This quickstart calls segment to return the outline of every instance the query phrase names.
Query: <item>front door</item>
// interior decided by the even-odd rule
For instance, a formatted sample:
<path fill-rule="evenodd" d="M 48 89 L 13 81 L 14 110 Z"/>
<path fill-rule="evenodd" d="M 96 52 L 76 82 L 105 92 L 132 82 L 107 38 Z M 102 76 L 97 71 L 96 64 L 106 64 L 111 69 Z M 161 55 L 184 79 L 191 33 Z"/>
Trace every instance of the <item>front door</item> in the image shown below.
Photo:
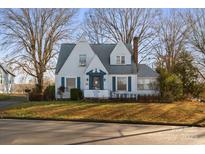
<path fill-rule="evenodd" d="M 99 76 L 93 76 L 92 85 L 92 89 L 96 90 L 100 90 L 102 86 L 101 83 L 101 77 Z"/>
<path fill-rule="evenodd" d="M 97 69 L 94 71 L 92 70 L 85 74 L 89 75 L 89 89 L 92 90 L 104 90 L 104 76 L 106 73 L 101 70 L 97 71 Z"/>

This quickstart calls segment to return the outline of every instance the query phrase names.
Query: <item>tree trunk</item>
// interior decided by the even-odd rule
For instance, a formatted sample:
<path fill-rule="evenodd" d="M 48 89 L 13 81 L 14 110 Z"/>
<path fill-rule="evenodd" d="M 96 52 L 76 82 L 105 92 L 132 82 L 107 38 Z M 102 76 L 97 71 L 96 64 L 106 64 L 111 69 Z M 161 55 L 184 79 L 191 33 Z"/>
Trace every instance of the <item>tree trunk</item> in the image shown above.
<path fill-rule="evenodd" d="M 36 84 L 37 91 L 38 93 L 42 93 L 43 91 L 43 74 L 42 74 L 38 76 L 37 79 L 37 86 Z"/>

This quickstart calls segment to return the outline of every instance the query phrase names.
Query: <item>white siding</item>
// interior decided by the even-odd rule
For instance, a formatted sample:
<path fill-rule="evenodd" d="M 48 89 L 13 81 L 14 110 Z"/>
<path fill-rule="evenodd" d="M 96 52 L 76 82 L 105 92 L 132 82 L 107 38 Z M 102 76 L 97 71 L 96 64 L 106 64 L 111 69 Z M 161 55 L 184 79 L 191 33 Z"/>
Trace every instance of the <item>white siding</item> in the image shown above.
<path fill-rule="evenodd" d="M 86 94 L 92 97 L 93 94 L 97 94 L 95 92 L 88 90 L 89 88 L 89 76 L 85 74 L 92 70 L 97 70 L 98 72 L 101 70 L 107 74 L 105 75 L 104 76 L 104 91 L 103 91 L 97 95 L 100 97 L 106 97 L 112 89 L 112 77 L 115 76 L 116 78 L 116 91 L 117 89 L 117 77 L 125 77 L 128 79 L 129 75 L 131 78 L 131 93 L 144 95 L 145 94 L 154 94 L 158 93 L 157 91 L 153 90 L 138 90 L 137 88 L 137 84 L 140 83 L 148 83 L 151 81 L 155 81 L 158 79 L 156 78 L 145 78 L 141 77 L 139 78 L 138 79 L 137 74 L 120 74 L 122 75 L 116 74 L 108 74 L 107 70 L 106 69 L 98 57 L 94 52 L 86 40 L 81 39 L 76 45 L 70 55 L 67 59 L 65 63 L 59 72 L 56 76 L 55 80 L 56 86 L 56 98 L 61 98 L 59 97 L 61 96 L 57 95 L 58 89 L 61 85 L 61 77 L 68 78 L 76 78 L 76 82 L 78 77 L 82 78 L 81 79 L 81 86 L 80 86 L 82 90 L 86 90 Z M 124 44 L 125 43 L 119 42 L 116 46 L 114 50 L 112 52 L 110 56 L 110 62 L 112 65 L 116 65 L 116 56 L 125 56 L 125 64 L 131 64 L 131 55 L 130 53 Z M 82 54 L 86 55 L 86 66 L 83 67 L 79 65 L 79 55 L 83 55 Z M 68 98 L 70 97 L 68 92 L 65 92 L 63 98 Z M 130 93 L 128 91 L 128 87 L 126 92 Z M 127 81 L 127 86 L 128 86 L 128 82 Z M 118 92 L 121 93 L 123 92 Z"/>
<path fill-rule="evenodd" d="M 88 66 L 88 65 L 94 56 L 94 53 L 87 41 L 83 40 L 80 40 L 76 45 L 72 51 L 70 55 L 59 72 L 56 76 L 56 93 L 57 95 L 57 90 L 61 85 L 61 77 L 65 77 L 66 78 L 70 77 L 74 78 L 81 77 L 81 89 L 84 89 L 84 84 L 85 76 L 84 74 L 85 70 Z M 79 55 L 82 55 L 80 54 L 85 54 L 87 59 L 86 60 L 87 65 L 83 67 L 79 65 Z M 65 97 L 67 97 L 66 95 Z"/>
<path fill-rule="evenodd" d="M 125 46 L 123 42 L 119 42 L 114 49 L 110 55 L 110 64 L 112 65 L 116 65 L 116 57 L 119 56 L 125 56 L 125 64 L 131 64 L 131 54 L 128 50 L 126 46 Z"/>

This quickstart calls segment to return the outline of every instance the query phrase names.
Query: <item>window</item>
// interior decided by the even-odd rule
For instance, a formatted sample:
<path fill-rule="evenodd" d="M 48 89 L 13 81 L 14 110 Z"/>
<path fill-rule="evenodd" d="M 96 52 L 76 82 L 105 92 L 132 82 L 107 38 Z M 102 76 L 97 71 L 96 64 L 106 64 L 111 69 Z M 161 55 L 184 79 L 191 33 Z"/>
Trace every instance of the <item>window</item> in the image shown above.
<path fill-rule="evenodd" d="M 127 78 L 125 77 L 117 77 L 117 90 L 120 91 L 126 91 L 127 89 Z"/>
<path fill-rule="evenodd" d="M 156 90 L 157 84 L 155 80 L 148 80 L 144 79 L 142 80 L 138 80 L 137 89 L 140 90 Z"/>
<path fill-rule="evenodd" d="M 116 59 L 116 63 L 119 64 L 121 63 L 120 56 L 117 56 Z"/>
<path fill-rule="evenodd" d="M 157 86 L 157 82 L 150 82 L 149 85 L 148 85 L 150 90 L 156 90 L 158 85 Z"/>
<path fill-rule="evenodd" d="M 73 78 L 66 78 L 66 90 L 68 91 L 73 88 L 77 88 L 76 87 L 75 84 L 76 86 L 75 82 L 76 84 L 75 80 L 77 79 Z"/>
<path fill-rule="evenodd" d="M 85 66 L 86 64 L 86 55 L 79 55 L 79 65 L 81 66 Z"/>
<path fill-rule="evenodd" d="M 116 59 L 116 64 L 125 64 L 125 56 L 117 56 Z"/>
<path fill-rule="evenodd" d="M 125 64 L 125 56 L 121 56 L 121 64 Z"/>

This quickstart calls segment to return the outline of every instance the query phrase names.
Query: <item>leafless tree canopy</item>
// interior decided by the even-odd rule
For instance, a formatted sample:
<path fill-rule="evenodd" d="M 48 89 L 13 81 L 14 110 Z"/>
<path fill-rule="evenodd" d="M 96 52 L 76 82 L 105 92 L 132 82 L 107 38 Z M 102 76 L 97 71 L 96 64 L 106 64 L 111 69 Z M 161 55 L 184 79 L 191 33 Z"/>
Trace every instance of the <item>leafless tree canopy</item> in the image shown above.
<path fill-rule="evenodd" d="M 189 33 L 189 29 L 184 20 L 181 13 L 179 11 L 173 10 L 169 14 L 162 16 L 159 23 L 158 22 L 157 31 L 157 38 L 156 43 L 153 47 L 156 52 L 157 64 L 171 72 L 179 54 L 181 52 L 186 50 L 186 45 Z"/>
<path fill-rule="evenodd" d="M 155 38 L 155 33 L 156 35 L 154 28 L 157 22 L 160 12 L 158 9 L 93 9 L 95 10 L 91 10 L 86 14 L 85 21 L 84 31 L 88 36 L 91 42 L 96 43 L 102 43 L 106 41 L 117 42 L 120 40 L 124 42 L 125 43 L 132 43 L 132 41 L 135 36 L 139 37 L 139 53 L 141 56 L 141 60 L 144 60 L 150 52 L 150 46 L 153 41 Z"/>
<path fill-rule="evenodd" d="M 10 63 L 21 69 L 28 74 L 36 78 L 39 91 L 42 91 L 44 73 L 48 70 L 52 68 L 52 60 L 57 53 L 55 46 L 62 40 L 68 37 L 71 23 L 73 19 L 77 12 L 77 10 L 73 9 L 2 9 L 1 12 L 2 19 L 0 22 L 0 26 L 1 42 L 4 47 L 7 47 L 8 52 L 7 57 Z"/>
<path fill-rule="evenodd" d="M 204 76 L 205 70 L 204 72 L 205 68 L 205 9 L 192 9 L 184 16 L 187 20 L 187 24 L 190 26 L 191 32 L 191 34 L 189 38 L 189 43 L 191 47 L 192 52 L 199 67 L 199 72 L 204 79 L 205 79 L 205 74 Z"/>
<path fill-rule="evenodd" d="M 120 40 L 126 43 L 132 43 L 134 36 L 139 37 L 139 50 L 140 62 L 145 61 L 149 64 L 149 57 L 155 54 L 156 64 L 162 66 L 171 72 L 180 52 L 189 50 L 191 52 L 202 71 L 200 73 L 205 78 L 203 75 L 205 66 L 205 9 L 172 9 L 163 14 L 161 9 L 128 9 L 90 9 L 85 15 L 84 23 L 81 27 L 92 43 L 103 43 L 108 41 L 115 43 Z M 22 70 L 36 79 L 40 91 L 42 90 L 43 80 L 45 72 L 54 68 L 56 63 L 54 61 L 59 49 L 59 44 L 71 34 L 72 26 L 74 18 L 77 15 L 78 9 L 0 9 L 0 36 L 1 47 L 5 49 L 2 51 L 7 51 L 5 60 L 14 65 L 18 69 Z"/>

